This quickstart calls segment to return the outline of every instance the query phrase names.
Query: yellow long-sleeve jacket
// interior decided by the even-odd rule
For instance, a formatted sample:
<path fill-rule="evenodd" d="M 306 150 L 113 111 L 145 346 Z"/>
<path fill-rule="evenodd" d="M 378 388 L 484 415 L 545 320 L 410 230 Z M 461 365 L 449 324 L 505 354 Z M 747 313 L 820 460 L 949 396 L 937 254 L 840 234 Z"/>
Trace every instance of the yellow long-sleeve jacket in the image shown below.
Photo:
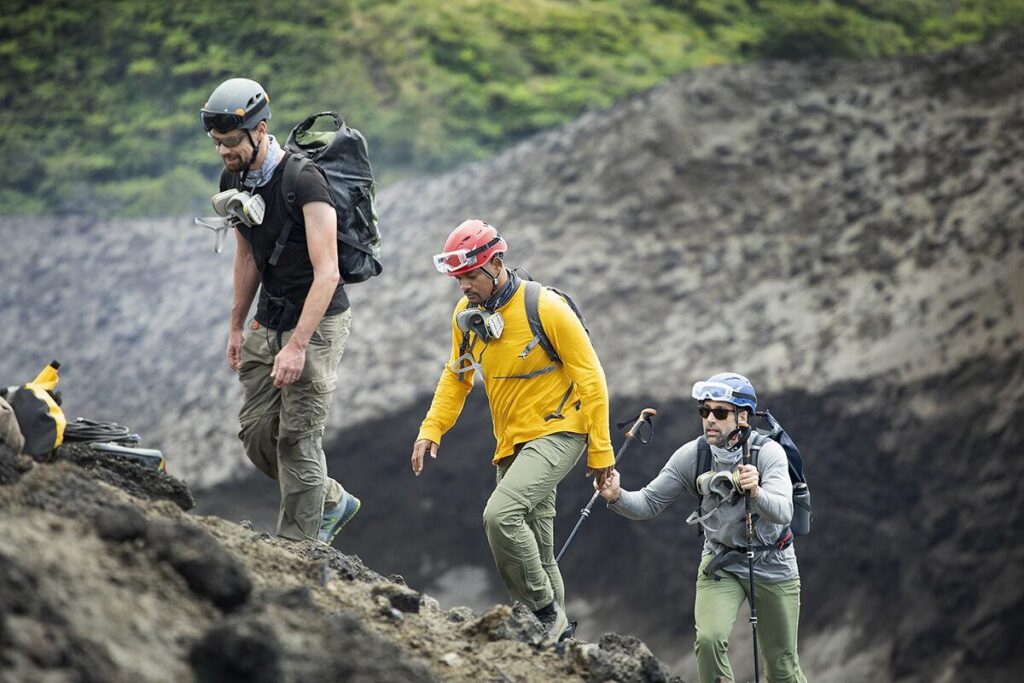
<path fill-rule="evenodd" d="M 588 467 L 599 468 L 614 465 L 614 457 L 609 434 L 607 385 L 603 369 L 584 327 L 564 299 L 546 288 L 542 288 L 538 304 L 538 312 L 545 331 L 562 362 L 554 370 L 528 379 L 510 378 L 514 375 L 524 375 L 550 366 L 552 362 L 540 345 L 535 345 L 524 359 L 520 355 L 533 338 L 527 318 L 524 300 L 525 283 L 521 283 L 515 294 L 499 311 L 504 321 L 504 329 L 500 337 L 485 344 L 473 335 L 472 353 L 482 369 L 497 443 L 493 459 L 494 463 L 513 454 L 516 445 L 562 430 L 588 435 Z M 469 305 L 464 296 L 456 306 L 452 316 L 452 349 L 449 361 L 438 382 L 430 409 L 420 428 L 418 438 L 440 443 L 442 435 L 455 424 L 477 374 L 472 368 L 464 372 L 462 382 L 452 368 L 459 355 L 463 334 L 456 324 L 456 316 Z M 565 398 L 571 383 L 573 388 Z"/>

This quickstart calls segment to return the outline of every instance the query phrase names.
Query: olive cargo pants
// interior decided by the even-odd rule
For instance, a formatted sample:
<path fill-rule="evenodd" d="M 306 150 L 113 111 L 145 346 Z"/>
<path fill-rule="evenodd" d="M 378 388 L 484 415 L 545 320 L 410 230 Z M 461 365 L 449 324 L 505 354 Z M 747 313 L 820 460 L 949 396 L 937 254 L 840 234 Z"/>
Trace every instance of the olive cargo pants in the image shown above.
<path fill-rule="evenodd" d="M 705 555 L 700 564 L 696 586 L 695 609 L 696 634 L 695 649 L 699 683 L 710 683 L 721 680 L 735 681 L 728 657 L 728 642 L 740 605 L 748 598 L 749 582 L 725 571 L 716 571 L 717 580 L 704 574 L 703 569 L 713 559 L 713 555 Z M 774 583 L 755 582 L 755 597 L 758 616 L 758 649 L 764 668 L 765 679 L 770 683 L 808 683 L 800 667 L 797 651 L 797 641 L 800 604 L 800 579 L 796 578 Z"/>
<path fill-rule="evenodd" d="M 248 457 L 261 472 L 279 482 L 280 498 L 277 534 L 293 540 L 317 540 L 324 510 L 332 508 L 341 500 L 344 491 L 340 484 L 328 476 L 322 441 L 325 423 L 337 384 L 337 370 L 350 332 L 351 310 L 323 318 L 306 348 L 305 364 L 299 380 L 280 389 L 275 387 L 271 375 L 276 354 L 281 351 L 276 330 L 254 325 L 247 332 L 242 348 L 242 362 L 238 375 L 246 393 L 239 415 L 240 430 L 238 436 L 243 443 Z M 285 345 L 293 332 L 282 333 L 280 344 Z"/>
<path fill-rule="evenodd" d="M 519 601 L 535 611 L 557 601 L 564 609 L 564 587 L 554 554 L 554 530 L 556 486 L 578 461 L 586 448 L 587 442 L 585 435 L 567 432 L 559 432 L 529 441 L 521 446 L 516 455 L 504 458 L 496 464 L 496 487 L 488 501 L 483 514 L 483 521 L 489 544 L 500 575 L 514 601 Z"/>

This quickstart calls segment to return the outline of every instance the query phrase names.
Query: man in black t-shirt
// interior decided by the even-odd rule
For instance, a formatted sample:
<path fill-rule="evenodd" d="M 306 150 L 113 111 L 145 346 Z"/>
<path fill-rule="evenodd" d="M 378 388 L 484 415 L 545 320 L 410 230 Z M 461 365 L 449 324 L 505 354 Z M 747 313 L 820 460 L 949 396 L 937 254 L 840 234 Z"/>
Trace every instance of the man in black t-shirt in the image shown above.
<path fill-rule="evenodd" d="M 302 208 L 303 224 L 294 225 L 274 265 L 268 262 L 288 218 L 281 186 L 283 172 L 290 156 L 268 132 L 269 96 L 257 82 L 237 77 L 220 84 L 201 111 L 201 121 L 224 164 L 219 189 L 237 189 L 262 198 L 266 208 L 261 222 L 238 226 L 234 270 L 234 292 L 227 349 L 228 362 L 238 373 L 246 395 L 239 417 L 241 438 L 249 458 L 258 469 L 279 482 L 281 494 L 277 534 L 295 540 L 319 540 L 329 544 L 358 511 L 361 502 L 328 475 L 321 439 L 337 380 L 337 370 L 349 333 L 352 312 L 339 275 L 334 201 L 326 178 L 311 164 L 297 177 L 295 204 Z M 259 296 L 255 318 L 244 333 L 246 317 L 258 290 Z"/>

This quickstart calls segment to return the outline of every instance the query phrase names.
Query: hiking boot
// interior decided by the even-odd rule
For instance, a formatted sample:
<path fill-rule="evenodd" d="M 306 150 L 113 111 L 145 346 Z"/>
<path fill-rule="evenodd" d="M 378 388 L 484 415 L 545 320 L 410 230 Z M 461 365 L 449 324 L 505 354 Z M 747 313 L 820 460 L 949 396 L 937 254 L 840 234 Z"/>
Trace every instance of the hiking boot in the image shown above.
<path fill-rule="evenodd" d="M 361 501 L 353 495 L 345 492 L 342 499 L 333 509 L 324 513 L 318 535 L 318 539 L 329 546 L 345 526 L 358 512 L 361 506 Z"/>
<path fill-rule="evenodd" d="M 566 635 L 569 625 L 566 614 L 556 601 L 541 609 L 534 612 L 544 629 L 544 635 L 543 644 L 556 644 Z"/>

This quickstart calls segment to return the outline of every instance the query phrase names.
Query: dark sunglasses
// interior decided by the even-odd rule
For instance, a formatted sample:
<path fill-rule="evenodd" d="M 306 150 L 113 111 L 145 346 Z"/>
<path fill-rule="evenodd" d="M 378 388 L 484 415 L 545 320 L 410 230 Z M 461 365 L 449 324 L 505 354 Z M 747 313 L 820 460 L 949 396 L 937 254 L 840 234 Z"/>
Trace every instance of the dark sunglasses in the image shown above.
<path fill-rule="evenodd" d="M 702 419 L 706 419 L 712 413 L 717 420 L 725 420 L 730 413 L 737 412 L 733 409 L 723 408 L 720 407 L 712 408 L 702 405 L 698 407 L 698 413 Z"/>
<path fill-rule="evenodd" d="M 246 137 L 246 133 L 239 133 L 233 136 L 220 138 L 217 138 L 212 135 L 212 132 L 208 132 L 208 135 L 212 141 L 215 147 L 223 146 L 227 148 L 233 148 L 238 146 Z"/>

